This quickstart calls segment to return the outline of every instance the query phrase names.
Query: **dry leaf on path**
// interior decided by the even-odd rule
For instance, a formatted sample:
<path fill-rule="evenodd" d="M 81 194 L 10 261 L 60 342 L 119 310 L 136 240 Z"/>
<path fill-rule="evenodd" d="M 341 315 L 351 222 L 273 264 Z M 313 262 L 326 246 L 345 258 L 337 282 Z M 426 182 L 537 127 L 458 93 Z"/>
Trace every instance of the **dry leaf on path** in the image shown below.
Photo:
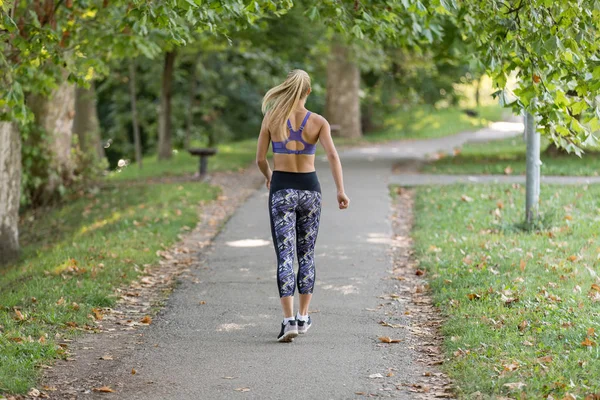
<path fill-rule="evenodd" d="M 29 396 L 35 397 L 39 397 L 41 393 L 38 389 L 32 387 L 28 393 Z"/>
<path fill-rule="evenodd" d="M 145 324 L 151 324 L 152 322 L 152 318 L 149 316 L 147 315 L 143 317 L 140 321 L 140 323 Z"/>
<path fill-rule="evenodd" d="M 135 375 L 137 373 L 136 369 L 132 368 L 131 373 L 133 375 Z"/>
<path fill-rule="evenodd" d="M 378 338 L 381 342 L 386 343 L 399 343 L 403 340 L 399 339 L 392 339 L 388 336 L 382 336 Z"/>
<path fill-rule="evenodd" d="M 250 390 L 250 388 L 244 387 L 242 388 L 238 388 L 234 389 L 235 391 L 242 392 L 249 392 Z"/>
<path fill-rule="evenodd" d="M 105 355 L 99 358 L 102 360 L 113 360 L 113 356 L 109 355 Z"/>
<path fill-rule="evenodd" d="M 116 392 L 113 389 L 108 386 L 104 386 L 97 388 L 93 388 L 94 393 L 95 392 L 110 393 Z"/>
<path fill-rule="evenodd" d="M 369 378 L 372 379 L 379 378 L 383 378 L 383 375 L 379 373 L 375 373 L 377 374 L 373 374 L 369 375 Z"/>

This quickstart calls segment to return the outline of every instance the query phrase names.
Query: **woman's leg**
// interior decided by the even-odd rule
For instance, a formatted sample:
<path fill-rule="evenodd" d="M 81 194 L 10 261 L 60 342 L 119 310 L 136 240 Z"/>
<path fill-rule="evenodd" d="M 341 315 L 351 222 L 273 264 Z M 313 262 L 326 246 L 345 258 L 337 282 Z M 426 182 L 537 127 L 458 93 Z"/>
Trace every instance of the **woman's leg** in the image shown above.
<path fill-rule="evenodd" d="M 313 191 L 301 191 L 298 202 L 296 226 L 296 243 L 299 267 L 297 279 L 298 289 L 300 296 L 300 307 L 299 311 L 302 316 L 307 315 L 310 302 L 314 288 L 315 278 L 315 272 L 314 249 L 318 233 L 321 208 L 321 193 Z"/>
<path fill-rule="evenodd" d="M 293 297 L 295 289 L 295 276 L 293 267 L 294 251 L 294 246 L 296 238 L 296 206 L 298 198 L 298 194 L 296 190 L 290 189 L 283 189 L 270 194 L 269 201 L 270 218 L 272 235 L 277 259 L 277 279 L 283 312 L 285 318 L 289 318 L 293 316 Z"/>

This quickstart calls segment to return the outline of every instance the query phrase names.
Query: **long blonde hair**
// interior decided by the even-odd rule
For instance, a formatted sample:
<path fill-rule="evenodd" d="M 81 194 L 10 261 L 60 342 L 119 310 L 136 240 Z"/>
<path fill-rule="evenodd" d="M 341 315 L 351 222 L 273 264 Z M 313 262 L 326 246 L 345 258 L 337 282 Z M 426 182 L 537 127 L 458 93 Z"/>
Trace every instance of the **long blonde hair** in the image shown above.
<path fill-rule="evenodd" d="M 279 85 L 272 88 L 264 96 L 262 104 L 262 111 L 264 115 L 268 112 L 268 118 L 267 125 L 270 129 L 272 136 L 272 140 L 279 141 L 285 141 L 287 137 L 286 128 L 286 122 L 299 103 L 301 99 L 307 96 L 311 88 L 311 83 L 309 75 L 303 70 L 299 69 L 293 69 L 288 75 L 285 81 Z"/>

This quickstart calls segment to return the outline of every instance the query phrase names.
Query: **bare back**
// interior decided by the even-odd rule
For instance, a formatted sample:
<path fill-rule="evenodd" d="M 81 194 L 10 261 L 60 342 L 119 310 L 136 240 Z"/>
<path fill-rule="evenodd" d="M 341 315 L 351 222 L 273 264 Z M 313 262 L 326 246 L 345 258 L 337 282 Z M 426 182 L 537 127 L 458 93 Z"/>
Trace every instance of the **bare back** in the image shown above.
<path fill-rule="evenodd" d="M 300 154 L 273 154 L 274 170 L 290 172 L 311 172 L 315 171 L 314 161 L 316 155 Z M 317 114 L 312 113 L 307 121 L 302 133 L 302 139 L 310 144 L 315 144 L 318 142 L 321 129 L 325 121 L 323 117 Z M 306 114 L 307 109 L 302 109 L 296 111 L 291 114 L 289 119 L 293 129 L 297 130 Z M 304 150 L 304 144 L 299 141 L 292 140 L 285 145 L 290 150 Z"/>

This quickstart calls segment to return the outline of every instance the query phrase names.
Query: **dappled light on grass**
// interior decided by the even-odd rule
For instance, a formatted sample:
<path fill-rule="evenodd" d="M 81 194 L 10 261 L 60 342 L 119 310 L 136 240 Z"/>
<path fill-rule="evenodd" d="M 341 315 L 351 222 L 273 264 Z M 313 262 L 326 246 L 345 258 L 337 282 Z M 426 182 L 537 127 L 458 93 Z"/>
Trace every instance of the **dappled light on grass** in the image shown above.
<path fill-rule="evenodd" d="M 113 223 L 117 221 L 121 218 L 122 214 L 120 212 L 116 211 L 106 218 L 92 222 L 91 224 L 82 226 L 79 231 L 78 235 L 82 235 L 92 231 L 94 231 L 107 225 Z"/>

